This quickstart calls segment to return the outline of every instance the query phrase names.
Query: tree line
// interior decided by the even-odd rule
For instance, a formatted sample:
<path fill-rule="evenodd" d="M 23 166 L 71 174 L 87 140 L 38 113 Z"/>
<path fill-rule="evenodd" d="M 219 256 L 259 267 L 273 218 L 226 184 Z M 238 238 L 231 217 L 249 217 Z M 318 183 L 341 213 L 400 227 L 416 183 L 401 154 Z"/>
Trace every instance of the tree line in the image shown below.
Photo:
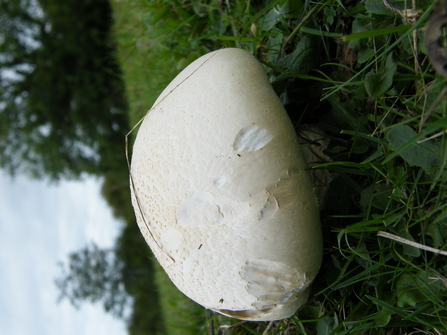
<path fill-rule="evenodd" d="M 126 317 L 126 307 L 131 311 L 127 318 L 129 334 L 153 334 L 163 332 L 163 322 L 158 305 L 158 298 L 153 276 L 150 251 L 138 230 L 130 203 L 127 167 L 124 155 L 124 138 L 129 128 L 125 90 L 115 53 L 116 46 L 111 36 L 112 14 L 108 0 L 0 0 L 0 105 L 0 167 L 12 175 L 25 173 L 34 177 L 52 181 L 80 178 L 86 174 L 104 177 L 102 194 L 113 208 L 115 216 L 124 221 L 122 232 L 113 250 L 101 250 L 93 244 L 69 255 L 66 263 L 61 265 L 61 277 L 55 280 L 61 299 L 67 299 L 78 308 L 85 301 L 101 301 L 106 311 L 118 317 Z"/>
<path fill-rule="evenodd" d="M 54 180 L 62 178 L 78 178 L 84 173 L 98 175 L 115 168 L 122 154 L 121 147 L 128 127 L 123 83 L 120 76 L 120 70 L 114 56 L 114 43 L 110 37 L 111 13 L 108 1 L 102 0 L 88 1 L 66 0 L 62 2 L 55 0 L 24 1 L 14 0 L 0 0 L 0 56 L 0 162 L 2 168 L 13 174 L 24 172 L 36 177 Z"/>

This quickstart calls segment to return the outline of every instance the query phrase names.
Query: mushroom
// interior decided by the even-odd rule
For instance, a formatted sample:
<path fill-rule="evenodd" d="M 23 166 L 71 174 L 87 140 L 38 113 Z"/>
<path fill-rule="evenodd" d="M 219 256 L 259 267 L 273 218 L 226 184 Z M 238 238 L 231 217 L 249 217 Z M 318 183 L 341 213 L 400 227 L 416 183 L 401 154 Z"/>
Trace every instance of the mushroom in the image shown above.
<path fill-rule="evenodd" d="M 322 255 L 322 240 L 318 205 L 295 131 L 282 104 L 273 90 L 261 65 L 250 53 L 240 49 L 228 48 L 206 54 L 195 61 L 182 71 L 161 94 L 142 122 L 134 144 L 130 170 L 132 201 L 140 230 L 159 262 L 178 289 L 195 302 L 218 313 L 244 320 L 268 321 L 289 318 L 308 298 L 310 284 L 319 271 Z"/>

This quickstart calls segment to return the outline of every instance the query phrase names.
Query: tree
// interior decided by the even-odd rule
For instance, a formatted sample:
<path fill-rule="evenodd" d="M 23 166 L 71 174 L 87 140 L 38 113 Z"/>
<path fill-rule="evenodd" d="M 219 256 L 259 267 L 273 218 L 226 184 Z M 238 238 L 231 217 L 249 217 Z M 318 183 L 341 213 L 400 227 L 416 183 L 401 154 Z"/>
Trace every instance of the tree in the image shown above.
<path fill-rule="evenodd" d="M 68 257 L 68 265 L 60 264 L 63 275 L 54 281 L 60 292 L 59 301 L 65 298 L 69 300 L 72 305 L 78 309 L 83 301 L 95 302 L 102 301 L 104 309 L 108 312 L 117 317 L 125 317 L 126 309 L 130 307 L 131 298 L 126 291 L 123 282 L 122 271 L 124 264 L 119 259 L 115 257 L 114 251 L 109 249 L 100 249 L 94 244 L 90 244 L 89 246 L 76 252 L 70 253 Z"/>
<path fill-rule="evenodd" d="M 110 37 L 111 19 L 111 10 L 107 0 L 39 0 L 36 6 L 33 1 L 15 0 L 0 0 L 0 102 L 0 166 L 11 173 L 26 172 L 36 177 L 48 177 L 54 180 L 62 178 L 77 178 L 86 173 L 98 175 L 114 169 L 119 164 L 125 164 L 122 151 L 115 150 L 122 147 L 128 127 L 123 83 L 120 77 L 120 71 L 114 57 L 115 46 Z"/>

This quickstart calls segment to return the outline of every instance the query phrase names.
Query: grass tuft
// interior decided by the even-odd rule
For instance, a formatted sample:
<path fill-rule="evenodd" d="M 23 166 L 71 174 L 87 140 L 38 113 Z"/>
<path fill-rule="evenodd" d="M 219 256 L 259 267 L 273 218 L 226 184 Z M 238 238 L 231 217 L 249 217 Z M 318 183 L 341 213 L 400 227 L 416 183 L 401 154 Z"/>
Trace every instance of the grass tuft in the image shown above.
<path fill-rule="evenodd" d="M 416 7 L 405 1 L 310 1 L 306 0 L 242 1 L 133 0 L 113 2 L 116 23 L 115 32 L 129 100 L 132 126 L 144 115 L 164 87 L 190 62 L 207 52 L 224 47 L 238 47 L 250 51 L 263 64 L 273 86 L 297 128 L 304 124 L 316 125 L 330 142 L 324 153 L 333 161 L 320 163 L 315 169 L 326 169 L 338 177 L 329 182 L 325 205 L 321 211 L 325 250 L 322 268 L 314 284 L 312 297 L 292 318 L 272 323 L 244 323 L 228 330 L 227 334 L 441 334 L 447 331 L 447 260 L 445 256 L 422 249 L 417 244 L 445 251 L 447 247 L 447 114 L 445 79 L 434 71 L 427 57 L 423 29 L 434 6 L 431 0 L 414 1 Z M 238 321 L 202 312 L 189 313 L 179 296 L 177 303 L 162 303 L 165 318 L 169 323 L 184 317 L 190 333 L 219 334 L 221 324 L 231 325 Z M 163 296 L 171 296 L 164 284 L 160 271 L 158 282 Z M 381 232 L 417 243 L 412 245 L 385 237 Z M 169 329 L 169 334 L 187 334 L 188 330 Z"/>

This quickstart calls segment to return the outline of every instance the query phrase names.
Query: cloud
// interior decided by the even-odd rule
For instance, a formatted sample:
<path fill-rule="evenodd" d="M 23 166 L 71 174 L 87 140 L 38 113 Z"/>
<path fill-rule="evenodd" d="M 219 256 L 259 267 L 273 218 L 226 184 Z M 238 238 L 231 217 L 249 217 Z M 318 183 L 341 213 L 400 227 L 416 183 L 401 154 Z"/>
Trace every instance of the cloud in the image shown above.
<path fill-rule="evenodd" d="M 53 281 L 59 274 L 58 261 L 65 260 L 68 253 L 78 250 L 93 240 L 101 247 L 112 247 L 122 224 L 115 219 L 100 194 L 101 179 L 89 179 L 79 182 L 62 182 L 57 185 L 48 185 L 43 182 L 19 177 L 13 180 L 0 174 L 0 257 L 0 328 L 2 333 L 19 335 L 40 334 L 57 335 L 100 334 L 115 335 L 126 334 L 124 322 L 115 320 L 103 312 L 101 305 L 85 305 L 78 311 L 67 302 L 56 305 L 58 293 Z"/>

